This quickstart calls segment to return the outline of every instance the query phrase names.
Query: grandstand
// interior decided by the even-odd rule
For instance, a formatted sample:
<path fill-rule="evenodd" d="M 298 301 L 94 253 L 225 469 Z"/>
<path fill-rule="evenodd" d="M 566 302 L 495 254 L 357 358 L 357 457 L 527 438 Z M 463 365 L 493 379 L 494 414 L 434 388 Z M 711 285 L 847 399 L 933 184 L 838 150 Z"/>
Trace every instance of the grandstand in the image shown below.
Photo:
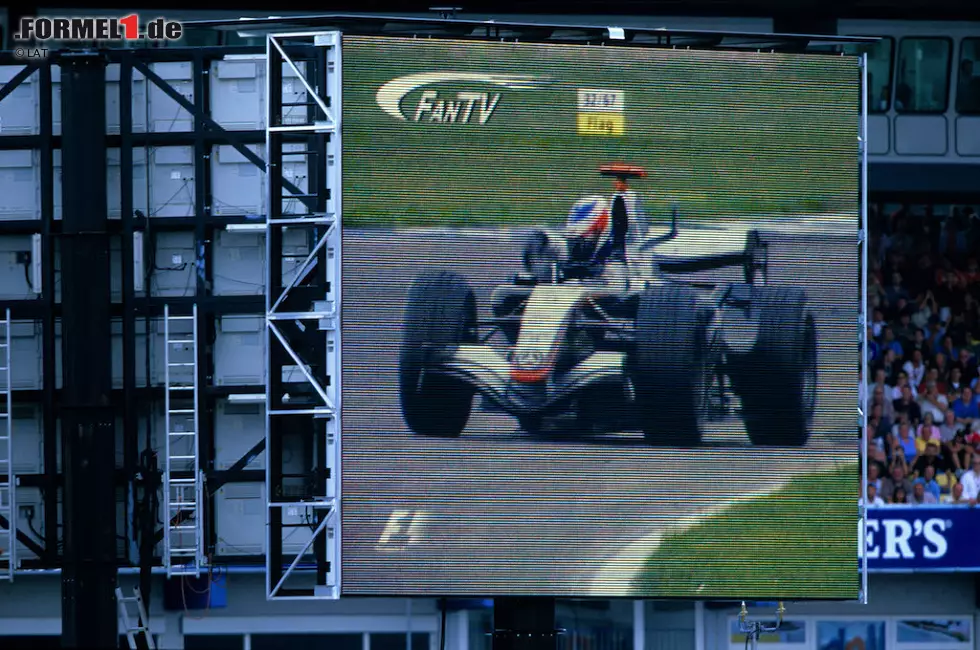
<path fill-rule="evenodd" d="M 974 205 L 933 206 L 881 204 L 870 205 L 871 234 L 868 279 L 868 351 L 871 383 L 866 394 L 869 422 L 866 433 L 869 457 L 868 505 L 947 503 L 977 505 L 980 482 L 980 399 L 977 395 L 980 346 L 980 273 L 977 260 L 980 249 L 980 218 Z"/>

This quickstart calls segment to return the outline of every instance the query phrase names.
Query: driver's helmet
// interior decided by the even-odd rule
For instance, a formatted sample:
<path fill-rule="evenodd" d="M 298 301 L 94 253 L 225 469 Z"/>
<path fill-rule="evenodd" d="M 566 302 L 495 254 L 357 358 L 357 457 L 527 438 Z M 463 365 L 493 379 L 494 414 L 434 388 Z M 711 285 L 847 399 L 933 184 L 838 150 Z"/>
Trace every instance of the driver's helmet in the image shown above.
<path fill-rule="evenodd" d="M 570 258 L 574 261 L 586 261 L 592 258 L 600 244 L 608 237 L 611 227 L 611 207 L 609 199 L 601 196 L 590 196 L 577 201 L 570 211 L 566 224 L 566 236 L 568 240 Z"/>

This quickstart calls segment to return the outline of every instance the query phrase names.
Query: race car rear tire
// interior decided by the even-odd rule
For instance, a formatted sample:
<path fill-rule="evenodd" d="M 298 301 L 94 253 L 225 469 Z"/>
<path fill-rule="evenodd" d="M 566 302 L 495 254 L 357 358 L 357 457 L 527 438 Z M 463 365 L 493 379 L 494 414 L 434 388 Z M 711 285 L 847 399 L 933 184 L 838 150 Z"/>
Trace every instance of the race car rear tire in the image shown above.
<path fill-rule="evenodd" d="M 696 294 L 690 287 L 665 285 L 648 287 L 640 299 L 636 322 L 636 349 L 631 365 L 631 375 L 640 425 L 648 443 L 666 446 L 695 447 L 701 443 L 701 426 L 706 386 L 708 350 L 706 328 L 699 312 Z"/>
<path fill-rule="evenodd" d="M 753 308 L 759 312 L 759 332 L 754 349 L 735 363 L 737 391 L 741 400 L 743 418 L 747 434 L 754 445 L 796 447 L 805 445 L 809 437 L 815 408 L 817 365 L 816 361 L 817 343 L 814 319 L 806 310 L 807 297 L 803 289 L 792 287 L 770 287 L 758 287 L 753 294 Z"/>
<path fill-rule="evenodd" d="M 399 383 L 401 407 L 405 423 L 415 434 L 439 437 L 459 437 L 468 422 L 476 389 L 464 381 L 433 372 L 436 355 L 454 352 L 461 343 L 478 343 L 476 298 L 465 279 L 454 273 L 442 271 L 427 271 L 415 280 L 409 292 L 399 364 Z"/>

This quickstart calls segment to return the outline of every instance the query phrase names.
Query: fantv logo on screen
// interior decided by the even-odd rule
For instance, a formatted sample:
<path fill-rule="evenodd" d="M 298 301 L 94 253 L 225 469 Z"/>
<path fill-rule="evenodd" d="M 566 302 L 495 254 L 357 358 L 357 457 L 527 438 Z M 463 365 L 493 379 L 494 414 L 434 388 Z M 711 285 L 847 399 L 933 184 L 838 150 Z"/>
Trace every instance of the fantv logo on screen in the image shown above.
<path fill-rule="evenodd" d="M 514 90 L 525 90 L 534 88 L 544 83 L 545 79 L 523 75 L 508 75 L 466 72 L 425 72 L 399 77 L 381 85 L 376 94 L 377 105 L 387 114 L 401 121 L 453 124 L 487 124 L 500 104 L 503 93 L 490 91 L 487 86 Z M 465 84 L 474 86 L 463 90 L 441 91 L 427 87 L 438 84 Z M 406 97 L 418 89 L 422 91 L 413 102 L 405 102 Z"/>
<path fill-rule="evenodd" d="M 867 559 L 897 560 L 902 559 L 916 559 L 919 552 L 924 559 L 939 559 L 946 555 L 948 548 L 945 534 L 951 523 L 939 518 L 905 520 L 897 519 L 869 519 L 866 523 Z M 913 549 L 913 539 L 916 543 Z"/>

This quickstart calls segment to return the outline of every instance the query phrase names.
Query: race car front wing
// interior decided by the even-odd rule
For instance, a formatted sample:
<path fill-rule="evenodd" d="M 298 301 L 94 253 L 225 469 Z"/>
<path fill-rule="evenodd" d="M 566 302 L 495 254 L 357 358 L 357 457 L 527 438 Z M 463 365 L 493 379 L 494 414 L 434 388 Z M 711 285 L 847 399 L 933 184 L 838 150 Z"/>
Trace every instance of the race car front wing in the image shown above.
<path fill-rule="evenodd" d="M 514 390 L 514 383 L 510 377 L 511 366 L 505 354 L 489 346 L 471 345 L 460 345 L 454 354 L 430 368 L 427 372 L 440 372 L 470 383 L 484 396 L 500 408 L 514 415 L 533 415 L 557 408 L 577 392 L 597 382 L 622 379 L 625 375 L 626 355 L 621 352 L 599 351 L 592 354 L 566 372 L 552 374 L 548 380 L 541 400 L 532 397 L 533 393 L 522 390 Z"/>

